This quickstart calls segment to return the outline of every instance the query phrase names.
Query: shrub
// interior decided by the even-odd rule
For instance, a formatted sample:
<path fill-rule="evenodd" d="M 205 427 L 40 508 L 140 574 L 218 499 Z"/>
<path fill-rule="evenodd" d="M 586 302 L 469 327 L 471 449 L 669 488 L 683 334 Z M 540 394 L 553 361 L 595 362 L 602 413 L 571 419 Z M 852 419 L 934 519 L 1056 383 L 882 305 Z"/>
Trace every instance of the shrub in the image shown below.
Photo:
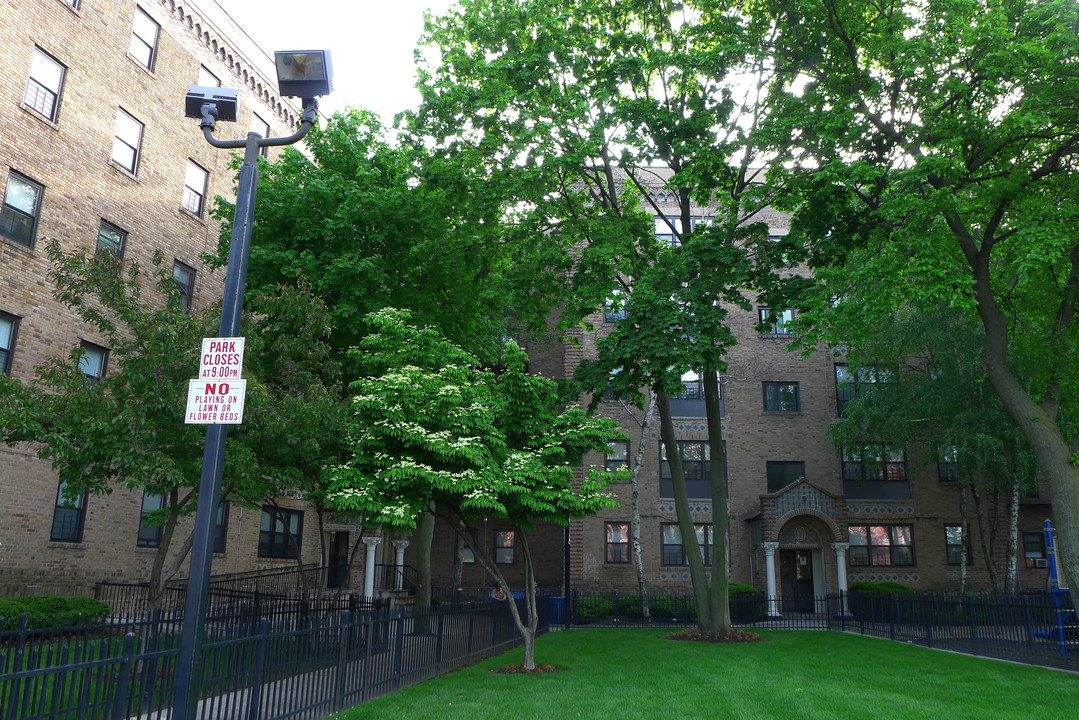
<path fill-rule="evenodd" d="M 587 596 L 577 599 L 576 606 L 576 618 L 578 622 L 585 623 L 606 618 L 610 616 L 613 608 L 612 600 L 606 596 Z"/>
<path fill-rule="evenodd" d="M 737 623 L 753 623 L 763 620 L 766 616 L 766 605 L 764 593 L 757 589 L 747 585 L 731 582 L 728 586 L 728 594 L 730 609 L 731 621 Z"/>
<path fill-rule="evenodd" d="M 81 596 L 68 598 L 53 596 L 32 596 L 0 602 L 0 623 L 6 629 L 18 628 L 19 615 L 27 613 L 27 627 L 36 629 L 67 628 L 102 623 L 112 610 L 108 604 L 89 597 Z"/>
<path fill-rule="evenodd" d="M 914 596 L 914 590 L 899 583 L 889 581 L 879 582 L 860 581 L 851 584 L 849 589 L 848 608 L 855 619 L 873 622 L 889 622 L 893 620 L 907 622 L 913 618 L 913 608 L 911 604 L 902 602 L 900 596 Z M 900 612 L 897 617 L 896 610 L 897 606 Z"/>
<path fill-rule="evenodd" d="M 18 628 L 19 616 L 27 611 L 25 606 L 20 601 L 13 599 L 0 599 L 0 631 L 6 631 Z"/>

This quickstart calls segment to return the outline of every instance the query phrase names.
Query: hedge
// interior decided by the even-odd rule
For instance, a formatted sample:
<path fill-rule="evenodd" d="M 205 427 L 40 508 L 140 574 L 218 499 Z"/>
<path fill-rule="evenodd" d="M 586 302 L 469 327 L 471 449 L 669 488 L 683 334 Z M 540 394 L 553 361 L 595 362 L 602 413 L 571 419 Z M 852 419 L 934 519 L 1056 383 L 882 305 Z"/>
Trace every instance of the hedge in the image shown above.
<path fill-rule="evenodd" d="M 0 599 L 0 630 L 12 630 L 18 628 L 21 615 L 26 614 L 28 627 L 34 629 L 68 628 L 102 623 L 111 612 L 111 607 L 106 603 L 84 596 L 68 597 L 46 596 L 31 596 L 22 598 Z"/>

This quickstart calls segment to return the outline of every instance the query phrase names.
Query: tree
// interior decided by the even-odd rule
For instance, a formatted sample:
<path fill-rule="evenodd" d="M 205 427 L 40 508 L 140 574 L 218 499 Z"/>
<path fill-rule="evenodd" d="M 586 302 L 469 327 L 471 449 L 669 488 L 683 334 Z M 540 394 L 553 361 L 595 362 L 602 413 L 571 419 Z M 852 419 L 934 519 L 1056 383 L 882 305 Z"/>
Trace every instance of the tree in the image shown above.
<path fill-rule="evenodd" d="M 174 543 L 179 521 L 196 509 L 205 428 L 184 423 L 187 382 L 197 376 L 201 338 L 215 335 L 213 310 L 187 315 L 170 272 L 156 258 L 150 285 L 135 262 L 121 262 L 109 254 L 62 253 L 55 242 L 48 245 L 57 297 L 107 342 L 113 372 L 92 380 L 83 372 L 81 350 L 76 347 L 67 357 L 52 357 L 36 369 L 37 377 L 30 385 L 6 376 L 0 377 L 0 439 L 7 444 L 37 442 L 39 458 L 51 460 L 69 501 L 86 494 L 109 494 L 117 487 L 164 497 L 162 506 L 143 521 L 163 528 L 149 576 L 150 608 L 157 606 L 166 583 L 177 573 L 191 546 L 190 532 L 176 550 Z M 328 326 L 316 304 L 300 293 L 286 291 L 279 296 L 259 298 L 253 306 L 260 315 L 247 321 L 256 331 L 245 358 L 248 393 L 244 425 L 231 434 L 225 457 L 223 499 L 250 504 L 297 489 L 312 493 L 311 476 L 319 477 L 320 464 L 335 459 L 330 449 L 342 434 L 333 424 L 333 402 L 345 407 L 325 377 L 334 375 L 318 339 Z"/>
<path fill-rule="evenodd" d="M 461 539 L 510 599 L 512 590 L 488 547 L 478 542 L 470 521 L 486 516 L 509 519 L 519 537 L 524 561 L 526 617 L 522 617 L 514 600 L 508 606 L 524 642 L 526 668 L 535 669 L 534 642 L 538 620 L 532 559 L 526 531 L 536 522 L 564 523 L 614 504 L 603 490 L 609 474 L 595 468 L 583 474 L 575 470 L 588 450 L 602 450 L 610 438 L 620 435 L 613 421 L 587 417 L 580 409 L 559 410 L 555 381 L 527 374 L 525 353 L 513 342 L 507 344 L 498 372 L 477 368 L 476 359 L 447 341 L 437 330 L 412 326 L 409 314 L 387 308 L 367 318 L 377 332 L 363 339 L 358 349 L 349 354 L 360 366 L 361 377 L 353 383 L 354 413 L 350 434 L 351 458 L 332 472 L 333 488 L 329 500 L 334 506 L 363 514 L 373 524 L 409 530 L 433 506 L 451 518 Z"/>
<path fill-rule="evenodd" d="M 1079 349 L 1079 239 L 1074 157 L 1079 147 L 1079 75 L 1073 71 L 1079 52 L 1079 6 L 1066 1 L 856 4 L 832 0 L 769 3 L 774 23 L 783 29 L 773 45 L 776 66 L 786 71 L 785 80 L 774 85 L 771 117 L 796 129 L 797 142 L 776 147 L 779 164 L 794 168 L 802 175 L 795 229 L 813 248 L 813 266 L 828 295 L 805 320 L 818 329 L 811 337 L 857 345 L 867 328 L 890 317 L 898 309 L 916 312 L 942 304 L 966 310 L 982 325 L 981 366 L 1004 407 L 1025 435 L 1051 488 L 1063 570 L 1073 584 L 1079 581 L 1079 368 L 1072 360 Z"/>
<path fill-rule="evenodd" d="M 1016 592 L 1019 499 L 1036 486 L 1037 463 L 1019 428 L 1005 411 L 986 379 L 980 364 L 981 331 L 963 313 L 945 308 L 934 312 L 900 314 L 889 323 L 877 327 L 847 354 L 848 391 L 854 395 L 843 403 L 843 417 L 828 429 L 842 451 L 868 457 L 874 442 L 877 455 L 881 441 L 904 448 L 919 442 L 925 444 L 924 463 L 933 460 L 947 463 L 954 475 L 964 527 L 970 526 L 965 499 L 972 495 L 978 520 L 978 544 L 994 589 Z M 1007 508 L 1007 548 L 1002 579 L 994 547 L 1001 497 Z M 970 531 L 964 528 L 964 549 Z M 855 377 L 874 382 L 855 383 Z"/>
<path fill-rule="evenodd" d="M 748 306 L 743 291 L 777 268 L 782 251 L 766 241 L 767 228 L 758 215 L 781 189 L 766 181 L 754 134 L 765 116 L 756 96 L 766 87 L 770 70 L 756 56 L 768 27 L 750 21 L 734 5 L 712 1 L 631 3 L 477 0 L 428 25 L 427 43 L 435 60 L 420 72 L 423 103 L 412 119 L 415 132 L 431 135 L 440 154 L 475 159 L 472 172 L 505 198 L 504 235 L 544 239 L 518 289 L 559 299 L 558 330 L 572 328 L 618 293 L 629 315 L 601 345 L 596 371 L 585 369 L 579 377 L 593 393 L 603 392 L 610 372 L 618 371 L 618 391 L 641 401 L 643 387 L 656 394 L 664 443 L 673 448 L 675 440 L 667 395 L 681 390 L 680 376 L 691 369 L 704 377 L 710 444 L 713 454 L 711 485 L 716 549 L 711 581 L 696 542 L 680 461 L 671 462 L 679 520 L 703 628 L 726 635 L 731 631 L 727 602 L 726 533 L 728 515 L 719 408 L 718 374 L 734 338 L 724 323 L 730 308 Z M 655 215 L 671 241 L 663 244 L 655 238 Z M 709 226 L 693 222 L 699 212 L 714 218 Z"/>

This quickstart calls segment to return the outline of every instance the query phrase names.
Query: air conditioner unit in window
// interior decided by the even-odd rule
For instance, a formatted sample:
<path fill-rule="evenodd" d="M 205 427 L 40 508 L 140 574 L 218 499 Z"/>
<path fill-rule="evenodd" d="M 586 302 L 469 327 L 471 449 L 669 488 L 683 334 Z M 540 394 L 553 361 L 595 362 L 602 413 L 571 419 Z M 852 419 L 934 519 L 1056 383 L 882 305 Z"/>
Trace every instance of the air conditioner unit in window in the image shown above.
<path fill-rule="evenodd" d="M 1032 561 L 1035 568 L 1048 568 L 1048 560 L 1044 558 L 1036 558 Z"/>

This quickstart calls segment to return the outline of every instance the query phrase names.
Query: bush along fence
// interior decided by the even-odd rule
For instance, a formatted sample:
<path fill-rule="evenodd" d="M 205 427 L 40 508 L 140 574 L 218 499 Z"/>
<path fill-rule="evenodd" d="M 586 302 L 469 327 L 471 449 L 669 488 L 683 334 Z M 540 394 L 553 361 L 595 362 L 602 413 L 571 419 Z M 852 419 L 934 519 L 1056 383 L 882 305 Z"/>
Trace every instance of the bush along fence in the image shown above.
<path fill-rule="evenodd" d="M 197 717 L 201 720 L 272 720 L 288 718 L 316 720 L 381 695 L 498 654 L 518 644 L 519 638 L 506 603 L 459 606 L 441 605 L 422 615 L 409 609 L 350 612 L 279 612 L 275 616 L 237 615 L 208 621 Z M 0 720 L 43 720 L 47 718 L 139 719 L 163 720 L 172 706 L 180 624 L 162 612 L 151 619 L 38 628 L 23 613 L 14 629 L 0 632 Z M 547 601 L 540 601 L 540 632 L 547 631 L 549 618 Z"/>
<path fill-rule="evenodd" d="M 843 594 L 816 597 L 788 596 L 776 599 L 771 616 L 764 594 L 753 588 L 732 583 L 730 592 L 731 624 L 747 628 L 808 629 L 847 631 L 965 653 L 1055 667 L 1079 670 L 1079 623 L 1068 595 L 1051 593 L 1023 595 L 919 593 L 900 585 L 873 586 Z M 641 598 L 636 594 L 597 593 L 572 595 L 568 609 L 563 607 L 563 598 L 554 598 L 554 622 L 572 627 L 684 627 L 696 621 L 696 603 L 691 595 L 649 595 L 647 618 Z"/>

